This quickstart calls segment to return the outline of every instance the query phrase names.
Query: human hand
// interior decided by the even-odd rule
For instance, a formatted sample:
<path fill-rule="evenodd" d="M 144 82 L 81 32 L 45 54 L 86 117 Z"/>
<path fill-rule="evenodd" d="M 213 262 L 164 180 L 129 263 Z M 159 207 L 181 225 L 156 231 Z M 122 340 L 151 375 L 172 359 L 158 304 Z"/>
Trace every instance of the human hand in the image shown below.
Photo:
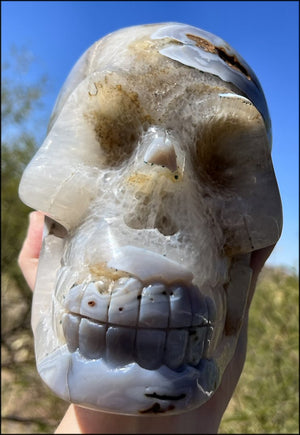
<path fill-rule="evenodd" d="M 74 405 L 70 405 L 55 433 L 161 433 L 217 433 L 219 425 L 228 404 L 232 396 L 242 371 L 246 355 L 247 341 L 248 314 L 258 275 L 266 260 L 273 250 L 273 245 L 252 253 L 251 265 L 253 272 L 247 307 L 234 356 L 224 372 L 220 386 L 210 400 L 197 409 L 178 415 L 172 416 L 152 417 L 146 416 L 140 417 L 111 414 L 84 408 Z M 44 214 L 40 212 L 32 212 L 29 216 L 29 228 L 18 259 L 19 266 L 29 286 L 33 291 L 35 283 L 39 257 L 41 247 L 44 221 Z"/>
<path fill-rule="evenodd" d="M 42 244 L 42 238 L 44 222 L 44 214 L 38 211 L 34 211 L 29 214 L 29 225 L 26 237 L 23 243 L 18 259 L 18 263 L 20 268 L 29 287 L 33 290 L 35 284 L 37 272 L 39 257 Z"/>

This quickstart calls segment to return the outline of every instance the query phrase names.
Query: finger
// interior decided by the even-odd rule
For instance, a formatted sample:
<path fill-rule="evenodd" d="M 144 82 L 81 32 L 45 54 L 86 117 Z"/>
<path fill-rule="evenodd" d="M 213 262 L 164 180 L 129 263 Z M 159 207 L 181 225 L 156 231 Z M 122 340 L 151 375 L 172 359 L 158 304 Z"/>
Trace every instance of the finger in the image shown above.
<path fill-rule="evenodd" d="M 28 231 L 19 255 L 18 262 L 20 268 L 30 288 L 33 290 L 35 284 L 38 262 L 40 252 L 42 244 L 42 240 L 44 221 L 44 214 L 40 212 L 36 211 L 29 214 L 29 224 Z"/>
<path fill-rule="evenodd" d="M 26 237 L 21 251 L 24 256 L 28 258 L 39 258 L 39 254 L 41 249 L 42 243 L 42 238 L 44 222 L 44 213 L 37 211 L 29 213 L 29 225 Z"/>

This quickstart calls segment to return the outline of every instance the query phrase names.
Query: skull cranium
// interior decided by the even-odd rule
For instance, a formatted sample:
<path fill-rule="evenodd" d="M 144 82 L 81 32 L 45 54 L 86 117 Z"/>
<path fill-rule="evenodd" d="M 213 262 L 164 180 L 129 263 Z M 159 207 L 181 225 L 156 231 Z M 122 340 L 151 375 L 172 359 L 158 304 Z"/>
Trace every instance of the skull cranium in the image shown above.
<path fill-rule="evenodd" d="M 197 407 L 208 400 L 220 384 L 223 373 L 234 353 L 247 301 L 252 272 L 250 265 L 251 252 L 277 243 L 280 236 L 282 222 L 280 198 L 271 160 L 271 126 L 265 98 L 255 74 L 242 58 L 220 38 L 194 27 L 177 23 L 166 23 L 126 28 L 113 33 L 95 43 L 79 60 L 69 75 L 55 106 L 45 141 L 24 172 L 19 191 L 21 199 L 31 207 L 42 211 L 47 215 L 33 304 L 32 322 L 38 370 L 44 381 L 62 398 L 87 407 L 125 414 L 142 414 L 149 411 L 177 413 Z"/>

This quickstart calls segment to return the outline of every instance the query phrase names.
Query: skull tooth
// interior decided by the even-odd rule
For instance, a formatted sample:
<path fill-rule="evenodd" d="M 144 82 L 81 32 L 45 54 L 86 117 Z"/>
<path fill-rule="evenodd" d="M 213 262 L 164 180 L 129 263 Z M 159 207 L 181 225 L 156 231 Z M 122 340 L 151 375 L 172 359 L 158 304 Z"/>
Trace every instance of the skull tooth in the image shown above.
<path fill-rule="evenodd" d="M 62 318 L 62 326 L 68 348 L 70 352 L 74 352 L 78 347 L 79 343 L 78 330 L 80 321 L 79 317 L 71 314 L 67 314 L 65 313 Z"/>
<path fill-rule="evenodd" d="M 166 337 L 166 333 L 164 330 L 142 329 L 138 329 L 136 336 L 136 353 L 137 361 L 140 366 L 149 370 L 153 370 L 158 369 L 161 365 L 163 360 L 164 354 L 164 349 Z"/>
<path fill-rule="evenodd" d="M 79 329 L 79 350 L 82 355 L 90 359 L 99 358 L 104 355 L 106 342 L 105 339 L 106 329 L 106 325 L 96 323 L 85 318 L 82 318 L 80 322 Z"/>
<path fill-rule="evenodd" d="M 215 349 L 215 345 L 214 332 L 214 326 L 209 326 L 205 329 L 207 329 L 206 338 L 203 350 L 203 358 L 207 358 L 208 359 L 212 358 L 213 353 Z"/>
<path fill-rule="evenodd" d="M 143 289 L 142 294 L 140 309 L 138 326 L 141 327 L 167 328 L 168 324 L 169 314 L 169 296 L 167 295 L 166 288 L 163 284 L 154 284 L 148 286 Z"/>
<path fill-rule="evenodd" d="M 136 332 L 135 328 L 130 328 L 115 326 L 111 326 L 107 328 L 106 339 L 106 359 L 109 364 L 116 365 L 125 365 L 134 361 L 135 361 L 135 344 Z"/>
<path fill-rule="evenodd" d="M 85 289 L 84 294 L 82 298 L 79 312 L 80 314 L 102 322 L 107 322 L 108 316 L 108 308 L 110 304 L 111 296 L 111 291 L 109 286 L 105 282 L 104 285 L 101 281 L 99 282 L 90 282 Z"/>
<path fill-rule="evenodd" d="M 79 313 L 80 312 L 81 302 L 85 288 L 83 285 L 74 285 L 69 291 L 67 295 L 66 299 L 64 303 L 66 310 L 70 311 L 71 312 Z"/>
<path fill-rule="evenodd" d="M 208 312 L 207 301 L 205 297 L 200 292 L 197 286 L 191 286 L 189 290 L 190 290 L 191 303 L 192 311 L 192 325 L 195 326 L 205 324 L 208 322 Z"/>
<path fill-rule="evenodd" d="M 172 369 L 176 369 L 182 365 L 185 359 L 185 354 L 189 335 L 187 329 L 170 329 L 167 333 L 166 346 L 165 344 L 164 363 Z"/>
<path fill-rule="evenodd" d="M 173 328 L 186 327 L 191 326 L 192 322 L 192 309 L 189 289 L 181 285 L 177 285 L 170 288 L 170 312 L 169 327 Z"/>
<path fill-rule="evenodd" d="M 216 321 L 217 317 L 216 307 L 214 302 L 211 297 L 206 297 L 205 300 L 207 307 L 208 316 L 208 320 L 210 324 L 214 323 Z"/>
<path fill-rule="evenodd" d="M 142 286 L 141 282 L 136 279 L 132 278 L 127 279 L 121 278 L 115 287 L 113 288 L 108 312 L 108 321 L 109 323 L 127 326 L 131 326 L 135 327 L 137 324 L 140 302 L 140 298 L 142 290 Z"/>
<path fill-rule="evenodd" d="M 198 365 L 203 354 L 204 347 L 206 339 L 207 327 L 198 327 L 189 329 L 189 338 L 186 351 L 186 363 L 194 366 Z"/>

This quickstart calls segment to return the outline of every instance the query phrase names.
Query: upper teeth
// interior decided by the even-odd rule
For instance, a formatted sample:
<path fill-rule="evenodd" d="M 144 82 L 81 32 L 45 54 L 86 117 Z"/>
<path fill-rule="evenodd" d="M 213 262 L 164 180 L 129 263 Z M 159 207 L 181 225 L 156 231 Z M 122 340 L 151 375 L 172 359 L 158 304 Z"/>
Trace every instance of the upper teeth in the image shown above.
<path fill-rule="evenodd" d="M 205 353 L 209 338 L 207 334 L 211 335 L 215 314 L 210 298 L 203 296 L 197 287 L 192 285 L 174 284 L 168 286 L 162 283 L 157 282 L 144 286 L 141 281 L 135 278 L 121 278 L 116 282 L 108 285 L 102 281 L 91 282 L 86 285 L 77 285 L 70 290 L 65 302 L 65 307 L 68 312 L 63 317 L 63 330 L 70 351 L 74 351 L 78 348 L 81 353 L 88 358 L 97 358 L 104 357 L 109 362 L 125 364 L 129 362 L 136 361 L 142 366 L 149 369 L 156 369 L 163 363 L 172 368 L 176 368 L 185 363 L 197 365 Z"/>

